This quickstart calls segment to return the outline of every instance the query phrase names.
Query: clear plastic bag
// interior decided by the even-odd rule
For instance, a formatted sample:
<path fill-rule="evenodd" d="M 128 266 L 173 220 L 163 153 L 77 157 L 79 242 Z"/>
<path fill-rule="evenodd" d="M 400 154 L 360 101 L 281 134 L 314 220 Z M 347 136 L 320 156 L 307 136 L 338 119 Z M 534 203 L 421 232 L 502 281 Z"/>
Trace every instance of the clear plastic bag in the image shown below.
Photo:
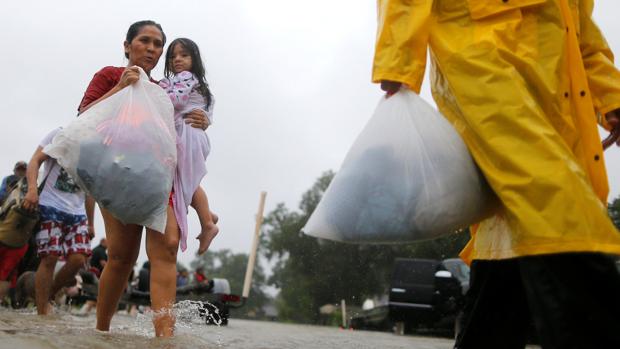
<path fill-rule="evenodd" d="M 374 114 L 349 151 L 341 168 L 334 178 L 303 230 L 306 234 L 320 238 L 355 243 L 397 243 L 435 238 L 477 222 L 488 215 L 494 196 L 472 159 L 463 141 L 448 121 L 437 111 L 416 94 L 406 89 L 402 89 L 390 98 L 382 98 Z"/>
<path fill-rule="evenodd" d="M 91 107 L 68 126 L 60 131 L 49 145 L 44 148 L 44 152 L 57 160 L 62 167 L 75 179 L 77 184 L 97 201 L 100 206 L 105 208 L 124 224 L 139 224 L 160 232 L 164 231 L 166 224 L 168 200 L 172 187 L 174 173 L 176 166 L 176 133 L 173 120 L 174 110 L 169 98 L 161 87 L 151 82 L 146 74 L 140 68 L 140 80 Z"/>

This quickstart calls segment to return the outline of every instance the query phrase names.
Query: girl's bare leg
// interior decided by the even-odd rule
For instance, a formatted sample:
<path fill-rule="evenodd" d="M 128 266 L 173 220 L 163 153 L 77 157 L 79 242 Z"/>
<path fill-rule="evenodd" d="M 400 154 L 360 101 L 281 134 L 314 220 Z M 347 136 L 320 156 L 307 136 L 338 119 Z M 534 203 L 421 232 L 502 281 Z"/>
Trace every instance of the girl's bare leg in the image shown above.
<path fill-rule="evenodd" d="M 197 238 L 200 242 L 198 254 L 202 254 L 206 252 L 212 241 L 218 233 L 219 229 L 216 224 L 216 220 L 213 213 L 210 210 L 208 200 L 206 194 L 200 185 L 193 195 L 191 205 L 197 212 L 201 225 L 201 232 Z"/>
<path fill-rule="evenodd" d="M 118 303 L 126 286 L 127 280 L 136 261 L 139 253 L 141 238 L 142 227 L 135 225 L 124 225 L 111 215 L 107 210 L 100 208 L 104 221 L 108 246 L 108 261 L 102 273 L 99 283 L 99 289 L 97 303 L 97 320 L 96 329 L 104 331 L 109 331 L 111 320 L 118 307 Z"/>
<path fill-rule="evenodd" d="M 172 306 L 176 298 L 176 271 L 177 253 L 179 245 L 180 233 L 176 219 L 172 207 L 169 206 L 167 216 L 167 226 L 164 234 L 147 229 L 146 244 L 147 255 L 151 264 L 150 285 L 151 306 L 155 314 L 153 321 L 155 329 L 155 333 L 157 337 L 169 337 L 174 335 L 175 318 L 172 312 Z"/>

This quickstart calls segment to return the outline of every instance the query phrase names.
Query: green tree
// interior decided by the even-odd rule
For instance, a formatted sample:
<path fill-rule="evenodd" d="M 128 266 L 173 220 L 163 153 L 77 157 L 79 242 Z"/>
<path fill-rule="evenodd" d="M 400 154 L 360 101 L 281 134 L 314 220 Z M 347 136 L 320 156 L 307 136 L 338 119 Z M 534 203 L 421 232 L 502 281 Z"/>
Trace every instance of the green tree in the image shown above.
<path fill-rule="evenodd" d="M 466 231 L 447 236 L 446 238 L 413 244 L 385 245 L 357 245 L 340 243 L 318 239 L 304 235 L 301 230 L 318 203 L 335 173 L 330 171 L 323 174 L 303 196 L 299 206 L 300 212 L 291 211 L 281 204 L 268 214 L 264 222 L 264 237 L 263 242 L 266 258 L 275 261 L 273 273 L 269 279 L 269 283 L 280 289 L 277 301 L 280 319 L 291 321 L 317 323 L 321 319 L 318 310 L 321 305 L 339 303 L 340 299 L 345 299 L 348 304 L 359 304 L 369 297 L 385 294 L 389 285 L 389 280 L 394 259 L 398 257 L 441 258 L 455 257 L 468 239 L 468 235 Z"/>
<path fill-rule="evenodd" d="M 223 278 L 228 280 L 233 294 L 241 295 L 249 256 L 243 253 L 234 253 L 227 249 L 218 251 L 209 251 L 193 260 L 190 264 L 194 270 L 199 267 L 203 267 L 207 277 L 211 279 L 216 278 Z M 263 306 L 269 302 L 270 298 L 264 290 L 266 279 L 264 272 L 258 261 L 255 266 L 249 297 L 245 306 L 239 309 L 231 309 L 231 315 L 238 317 L 245 317 L 249 314 L 260 314 Z"/>

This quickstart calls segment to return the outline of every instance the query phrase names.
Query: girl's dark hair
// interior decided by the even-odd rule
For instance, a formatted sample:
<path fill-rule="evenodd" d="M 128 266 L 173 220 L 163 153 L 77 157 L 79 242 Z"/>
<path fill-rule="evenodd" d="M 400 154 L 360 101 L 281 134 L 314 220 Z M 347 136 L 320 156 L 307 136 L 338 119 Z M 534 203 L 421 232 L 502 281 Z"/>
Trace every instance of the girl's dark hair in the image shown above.
<path fill-rule="evenodd" d="M 163 41 L 164 46 L 166 42 L 166 36 L 160 24 L 157 23 L 151 20 L 142 20 L 144 21 L 139 21 L 132 24 L 129 28 L 126 35 L 126 42 L 131 43 L 135 37 L 139 34 L 140 30 L 145 26 L 153 26 L 157 27 L 160 31 L 162 35 Z M 125 58 L 129 58 L 128 53 L 125 53 Z"/>
<path fill-rule="evenodd" d="M 205 70 L 198 46 L 194 41 L 186 38 L 179 38 L 172 41 L 169 46 L 166 53 L 166 62 L 164 72 L 165 77 L 170 79 L 174 74 L 171 60 L 173 55 L 174 48 L 180 44 L 190 55 L 192 62 L 191 72 L 196 76 L 200 84 L 198 88 L 201 95 L 205 98 L 207 109 L 211 106 L 213 97 L 205 77 Z"/>

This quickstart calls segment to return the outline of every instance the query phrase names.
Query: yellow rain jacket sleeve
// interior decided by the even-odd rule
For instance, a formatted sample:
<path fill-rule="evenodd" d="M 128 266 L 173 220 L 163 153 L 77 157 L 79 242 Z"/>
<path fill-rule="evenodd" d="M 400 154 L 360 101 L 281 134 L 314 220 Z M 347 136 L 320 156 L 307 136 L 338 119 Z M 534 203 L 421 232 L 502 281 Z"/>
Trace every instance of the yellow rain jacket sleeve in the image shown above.
<path fill-rule="evenodd" d="M 597 115 L 620 107 L 620 73 L 613 64 L 613 57 L 601 33 L 591 19 L 593 0 L 378 0 L 378 29 L 372 81 L 389 80 L 402 82 L 415 91 L 419 91 L 425 68 L 427 50 L 431 49 L 431 91 L 439 109 L 461 135 L 476 162 L 500 201 L 496 216 L 479 223 L 464 253 L 464 259 L 503 259 L 531 255 L 570 252 L 599 252 L 620 254 L 620 235 L 611 222 L 606 211 L 608 188 L 604 156 L 597 127 Z"/>
<path fill-rule="evenodd" d="M 593 5 L 593 1 L 581 1 L 580 6 L 577 10 L 579 14 L 580 31 L 578 36 L 580 40 L 580 48 L 588 80 L 589 86 L 593 96 L 593 103 L 598 116 L 599 123 L 606 129 L 611 130 L 605 119 L 605 114 L 616 109 L 620 109 L 620 73 L 614 65 L 614 56 L 598 27 L 592 20 Z"/>
<path fill-rule="evenodd" d="M 374 68 L 373 81 L 378 82 L 385 80 L 397 81 L 406 85 L 412 90 L 419 94 L 426 66 L 428 35 L 432 1 L 424 0 L 397 1 L 391 0 L 378 0 L 378 21 L 379 25 Z"/>

